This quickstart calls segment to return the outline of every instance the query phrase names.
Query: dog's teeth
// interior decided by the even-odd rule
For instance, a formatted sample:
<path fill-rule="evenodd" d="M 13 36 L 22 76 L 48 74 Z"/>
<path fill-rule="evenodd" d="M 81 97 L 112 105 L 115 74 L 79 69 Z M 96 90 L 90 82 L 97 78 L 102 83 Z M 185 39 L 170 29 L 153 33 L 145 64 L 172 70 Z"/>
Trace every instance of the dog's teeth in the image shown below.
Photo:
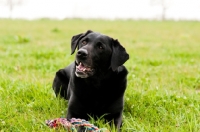
<path fill-rule="evenodd" d="M 85 68 L 82 70 L 85 71 L 87 69 Z"/>

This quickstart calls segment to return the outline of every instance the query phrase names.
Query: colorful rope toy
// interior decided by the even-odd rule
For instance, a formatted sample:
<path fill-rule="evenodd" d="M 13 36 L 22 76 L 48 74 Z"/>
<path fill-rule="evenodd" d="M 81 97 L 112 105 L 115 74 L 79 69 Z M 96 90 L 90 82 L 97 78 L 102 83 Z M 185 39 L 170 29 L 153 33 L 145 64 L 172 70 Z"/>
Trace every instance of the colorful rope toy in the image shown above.
<path fill-rule="evenodd" d="M 46 120 L 46 125 L 50 127 L 50 128 L 54 128 L 55 129 L 61 127 L 63 127 L 69 131 L 67 132 L 76 132 L 79 127 L 83 127 L 84 128 L 86 132 L 108 132 L 110 131 L 104 128 L 100 129 L 87 121 L 83 119 L 78 119 L 74 118 L 70 119 L 62 118 L 55 118 L 57 119 L 50 120 Z"/>

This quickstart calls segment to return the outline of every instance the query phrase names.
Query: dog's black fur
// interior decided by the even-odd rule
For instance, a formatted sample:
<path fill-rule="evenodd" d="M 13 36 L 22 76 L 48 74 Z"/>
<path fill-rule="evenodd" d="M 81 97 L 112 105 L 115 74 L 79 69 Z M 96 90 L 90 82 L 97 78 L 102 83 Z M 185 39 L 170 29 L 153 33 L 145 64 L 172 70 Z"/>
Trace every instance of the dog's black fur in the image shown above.
<path fill-rule="evenodd" d="M 91 116 L 95 118 L 99 118 L 103 116 L 106 121 L 114 121 L 115 126 L 119 129 L 122 123 L 122 114 L 124 102 L 124 93 L 126 89 L 127 81 L 127 77 L 128 71 L 123 64 L 129 59 L 129 55 L 127 53 L 125 49 L 118 41 L 108 36 L 89 30 L 85 33 L 83 33 L 73 36 L 71 42 L 71 55 L 75 52 L 76 48 L 78 49 L 75 61 L 64 69 L 60 69 L 56 74 L 53 83 L 53 88 L 57 96 L 61 96 L 68 100 L 67 118 L 80 118 L 88 120 Z"/>

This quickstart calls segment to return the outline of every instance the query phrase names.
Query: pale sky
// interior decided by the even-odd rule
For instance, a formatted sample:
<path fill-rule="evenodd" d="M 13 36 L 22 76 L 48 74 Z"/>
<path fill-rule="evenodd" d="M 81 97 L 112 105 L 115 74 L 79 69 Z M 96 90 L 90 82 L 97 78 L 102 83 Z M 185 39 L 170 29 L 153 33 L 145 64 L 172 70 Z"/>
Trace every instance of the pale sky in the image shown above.
<path fill-rule="evenodd" d="M 27 19 L 44 18 L 42 17 L 49 18 L 53 18 L 60 19 L 77 17 L 80 18 L 102 18 L 111 19 L 120 18 L 127 19 L 125 18 L 142 19 L 157 19 L 161 18 L 162 9 L 160 5 L 155 3 L 153 5 L 151 1 L 163 1 L 161 0 L 97 0 L 41 0 L 23 0 L 21 5 L 15 5 L 12 14 L 12 18 L 23 18 Z M 183 19 L 200 20 L 200 0 L 164 0 L 167 2 L 168 8 L 166 12 L 166 18 L 174 19 L 176 20 Z M 7 0 L 0 0 L 0 18 L 8 18 L 10 15 L 9 8 L 5 4 Z M 16 0 L 12 0 L 15 2 Z"/>

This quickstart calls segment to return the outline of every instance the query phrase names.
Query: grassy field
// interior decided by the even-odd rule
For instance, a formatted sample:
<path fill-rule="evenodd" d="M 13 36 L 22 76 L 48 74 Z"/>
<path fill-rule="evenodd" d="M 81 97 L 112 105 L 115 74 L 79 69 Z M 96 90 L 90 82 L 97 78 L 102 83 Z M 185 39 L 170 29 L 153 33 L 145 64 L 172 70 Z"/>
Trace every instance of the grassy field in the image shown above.
<path fill-rule="evenodd" d="M 70 41 L 72 36 L 85 31 L 89 29 L 103 33 L 118 39 L 127 50 L 130 55 L 130 59 L 125 64 L 129 70 L 127 90 L 125 96 L 124 120 L 122 130 L 124 132 L 200 132 L 200 22 L 192 22 L 182 21 L 178 22 L 168 21 L 163 22 L 155 21 L 133 21 L 129 20 L 125 21 L 119 20 L 114 21 L 98 20 L 78 20 L 80 19 L 58 21 L 45 19 L 32 21 L 18 20 L 7 20 L 1 19 L 0 22 L 0 132 L 20 132 L 25 131 L 29 132 L 38 131 L 55 131 L 45 126 L 45 120 L 60 117 L 65 117 L 66 112 L 67 102 L 61 99 L 56 98 L 51 87 L 54 76 L 57 70 L 66 66 L 74 60 L 74 55 L 70 56 Z M 99 121 L 94 123 L 100 127 L 109 127 Z"/>

